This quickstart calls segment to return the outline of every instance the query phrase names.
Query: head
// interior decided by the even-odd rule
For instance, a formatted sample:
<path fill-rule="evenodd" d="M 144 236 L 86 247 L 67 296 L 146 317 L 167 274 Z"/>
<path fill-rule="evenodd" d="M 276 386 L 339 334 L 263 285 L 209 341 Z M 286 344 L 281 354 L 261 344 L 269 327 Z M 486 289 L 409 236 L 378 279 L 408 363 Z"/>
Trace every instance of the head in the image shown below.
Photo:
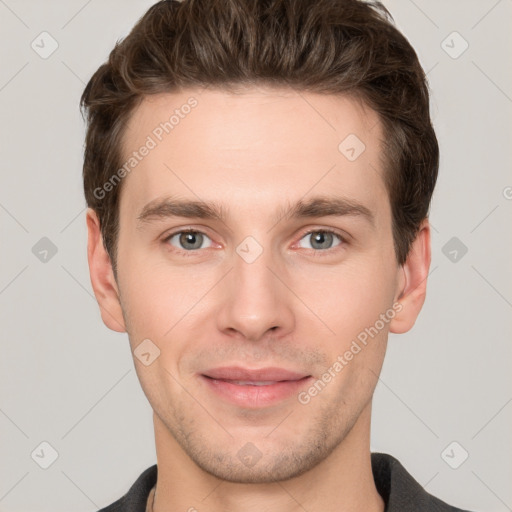
<path fill-rule="evenodd" d="M 424 301 L 430 254 L 428 211 L 438 170 L 438 146 L 429 115 L 429 96 L 425 76 L 414 51 L 381 4 L 350 0 L 305 2 L 286 0 L 160 1 L 149 10 L 91 78 L 81 102 L 88 121 L 84 165 L 91 280 L 106 326 L 128 334 L 139 379 L 155 413 L 155 421 L 201 469 L 231 481 L 256 482 L 299 475 L 325 460 L 353 433 L 368 434 L 371 399 L 383 360 L 389 332 L 403 333 L 412 327 Z M 216 394 L 206 376 L 214 368 L 237 365 L 249 368 L 282 367 L 306 377 L 292 398 L 244 407 Z M 147 366 L 136 357 L 138 347 L 151 347 L 152 362 Z M 243 449 L 259 452 L 257 464 L 244 464 Z"/>

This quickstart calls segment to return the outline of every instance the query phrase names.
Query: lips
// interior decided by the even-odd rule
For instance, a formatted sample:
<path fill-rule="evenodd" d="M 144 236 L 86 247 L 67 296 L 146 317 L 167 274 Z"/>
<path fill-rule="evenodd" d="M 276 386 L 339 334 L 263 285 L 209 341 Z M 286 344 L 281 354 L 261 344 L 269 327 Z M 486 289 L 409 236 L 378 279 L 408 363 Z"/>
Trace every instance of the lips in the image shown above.
<path fill-rule="evenodd" d="M 237 406 L 238 407 L 255 409 L 268 407 L 292 399 L 306 385 L 314 378 L 310 375 L 281 368 L 272 367 L 257 369 L 250 369 L 232 366 L 208 370 L 200 375 L 200 381 L 205 385 L 205 389 L 214 396 Z"/>
<path fill-rule="evenodd" d="M 309 376 L 306 374 L 275 367 L 270 367 L 258 369 L 249 369 L 235 366 L 210 369 L 204 372 L 203 375 L 213 379 L 228 381 L 235 381 L 241 385 L 243 383 L 255 385 L 264 385 L 282 381 L 296 381 Z"/>

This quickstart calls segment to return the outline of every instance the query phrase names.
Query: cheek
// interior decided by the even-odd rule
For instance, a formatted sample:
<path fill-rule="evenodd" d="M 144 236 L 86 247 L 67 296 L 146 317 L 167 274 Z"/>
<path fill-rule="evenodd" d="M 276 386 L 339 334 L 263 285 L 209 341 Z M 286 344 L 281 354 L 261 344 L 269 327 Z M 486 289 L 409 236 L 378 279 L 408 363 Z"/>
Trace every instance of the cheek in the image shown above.
<path fill-rule="evenodd" d="M 177 337 L 181 339 L 182 333 L 204 325 L 205 308 L 213 306 L 204 298 L 209 289 L 213 287 L 218 279 L 216 271 L 211 268 L 198 269 L 193 266 L 174 266 L 162 257 L 151 259 L 147 254 L 138 256 L 135 251 L 130 256 L 126 256 L 119 267 L 120 273 L 119 277 L 122 296 L 122 306 L 126 316 L 129 320 L 130 329 L 129 333 L 132 347 L 147 338 L 151 340 L 165 353 L 165 345 L 173 339 L 174 355 L 179 348 Z"/>
<path fill-rule="evenodd" d="M 181 292 L 175 290 L 179 287 L 179 283 L 169 278 L 169 271 L 161 266 L 150 264 L 142 258 L 137 258 L 135 253 L 120 258 L 118 266 L 120 291 L 123 310 L 128 318 L 131 329 L 130 334 L 135 338 L 160 338 L 165 331 L 164 327 L 172 321 L 173 313 L 176 309 L 176 303 L 179 304 Z"/>
<path fill-rule="evenodd" d="M 327 334 L 332 334 L 334 338 L 347 340 L 357 335 L 361 330 L 374 324 L 381 314 L 386 312 L 391 306 L 394 293 L 394 277 L 391 266 L 379 262 L 377 258 L 373 259 L 367 258 L 344 263 L 329 269 L 319 267 L 306 269 L 300 272 L 296 272 L 291 287 L 316 316 L 318 321 L 328 327 Z"/>
<path fill-rule="evenodd" d="M 365 404 L 372 396 L 386 351 L 389 320 L 393 317 L 388 314 L 387 322 L 380 319 L 388 312 L 395 313 L 392 309 L 393 288 L 389 270 L 375 262 L 371 265 L 355 266 L 323 280 L 322 294 L 318 291 L 309 299 L 319 305 L 319 315 L 334 333 L 317 337 L 317 342 L 321 350 L 325 351 L 330 372 L 337 376 L 333 379 L 332 395 L 325 394 L 325 400 L 335 399 L 349 407 L 359 407 Z"/>

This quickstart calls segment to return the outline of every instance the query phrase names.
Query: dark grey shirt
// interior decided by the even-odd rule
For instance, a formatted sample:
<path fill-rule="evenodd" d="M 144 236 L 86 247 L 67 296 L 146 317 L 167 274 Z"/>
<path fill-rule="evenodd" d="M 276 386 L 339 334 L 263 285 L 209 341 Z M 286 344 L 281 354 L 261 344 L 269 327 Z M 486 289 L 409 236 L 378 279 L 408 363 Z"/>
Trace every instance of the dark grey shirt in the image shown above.
<path fill-rule="evenodd" d="M 385 512 L 468 512 L 447 504 L 427 493 L 422 487 L 405 469 L 398 460 L 388 454 L 378 453 L 372 453 L 371 458 L 373 475 L 377 489 L 386 504 Z M 147 469 L 142 473 L 124 496 L 109 506 L 100 510 L 99 512 L 145 512 L 147 500 L 150 491 L 157 481 L 157 465 L 155 464 Z"/>

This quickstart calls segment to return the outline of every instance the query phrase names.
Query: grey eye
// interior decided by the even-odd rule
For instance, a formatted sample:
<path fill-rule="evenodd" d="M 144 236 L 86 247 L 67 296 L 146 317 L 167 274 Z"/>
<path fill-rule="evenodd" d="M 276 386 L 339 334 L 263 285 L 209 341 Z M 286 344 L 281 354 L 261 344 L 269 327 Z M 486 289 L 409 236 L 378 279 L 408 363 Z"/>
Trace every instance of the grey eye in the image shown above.
<path fill-rule="evenodd" d="M 195 250 L 205 248 L 203 243 L 207 243 L 210 239 L 204 234 L 197 231 L 182 231 L 170 236 L 168 240 L 171 244 L 179 249 L 186 250 Z"/>
<path fill-rule="evenodd" d="M 310 240 L 309 244 L 305 247 L 302 245 L 300 246 L 304 248 L 323 250 L 329 249 L 341 243 L 341 239 L 340 236 L 332 232 L 323 230 L 315 230 L 317 231 L 312 231 L 306 234 L 301 240 Z M 339 243 L 333 245 L 333 241 L 337 238 L 339 241 Z"/>

